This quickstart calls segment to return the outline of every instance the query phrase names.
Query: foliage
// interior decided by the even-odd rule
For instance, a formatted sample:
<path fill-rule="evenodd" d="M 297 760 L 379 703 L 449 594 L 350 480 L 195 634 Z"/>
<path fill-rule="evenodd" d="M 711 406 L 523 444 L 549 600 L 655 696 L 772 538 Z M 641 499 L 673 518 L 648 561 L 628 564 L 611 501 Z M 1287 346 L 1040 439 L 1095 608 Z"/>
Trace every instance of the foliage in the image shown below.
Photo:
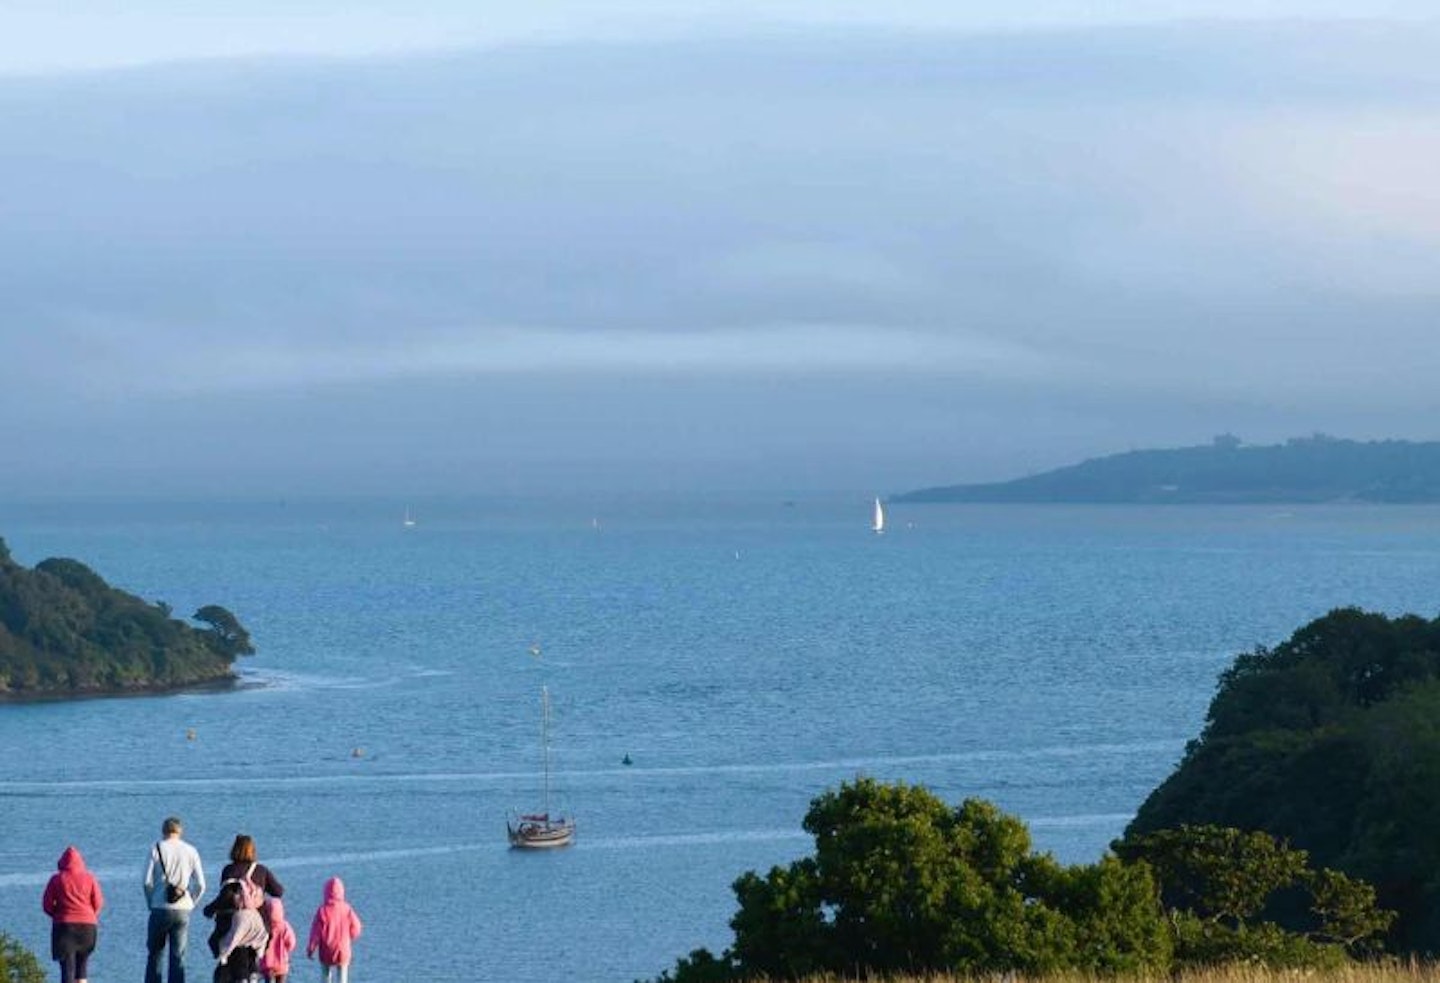
<path fill-rule="evenodd" d="M 1440 622 L 1410 615 L 1394 618 L 1350 608 L 1337 610 L 1299 629 L 1285 643 L 1239 656 L 1222 676 L 1201 737 L 1191 744 L 1178 768 L 1144 803 L 1126 835 L 1133 836 L 1186 824 L 1214 824 L 1266 831 L 1308 852 L 1314 863 L 1375 884 L 1379 905 L 1399 913 L 1388 942 L 1400 952 L 1440 952 L 1440 840 L 1432 832 L 1440 827 Z M 1365 920 L 1347 927 L 1336 916 L 1333 940 L 1348 944 L 1368 936 Z M 1329 888 L 1313 885 L 1333 905 L 1351 905 L 1350 888 L 1335 880 Z"/>
<path fill-rule="evenodd" d="M 1430 962 L 1367 961 L 1347 963 L 1320 973 L 1283 968 L 1273 968 L 1246 962 L 1237 962 L 1180 970 L 1171 975 L 1169 983 L 1301 983 L 1307 979 L 1312 983 L 1440 983 L 1440 965 Z M 1072 971 L 1031 976 L 1023 975 L 1008 976 L 988 983 L 1096 983 L 1094 976 Z M 979 983 L 975 978 L 945 973 L 928 974 L 888 976 L 885 983 Z M 857 983 L 856 978 L 848 975 L 825 974 L 803 978 L 796 983 Z M 1157 977 L 1135 974 L 1124 974 L 1115 978 L 1120 983 L 1157 983 Z"/>
<path fill-rule="evenodd" d="M 36 957 L 16 940 L 0 931 L 0 983 L 45 983 L 44 973 Z M 3 541 L 0 541 L 0 553 L 3 553 Z"/>
<path fill-rule="evenodd" d="M 734 882 L 739 909 L 731 922 L 735 943 L 720 957 L 699 949 L 660 979 L 683 983 L 710 983 L 766 977 L 788 979 L 807 974 L 885 974 L 947 970 L 968 973 L 1074 970 L 1089 972 L 1156 971 L 1169 966 L 1171 941 L 1148 868 L 1108 858 L 1093 866 L 1063 867 L 1047 855 L 1033 854 L 1025 824 L 974 798 L 953 809 L 924 788 L 859 779 L 814 799 L 803 825 L 815 838 L 815 854 L 761 876 L 751 871 Z"/>
<path fill-rule="evenodd" d="M 107 584 L 96 572 L 75 559 L 49 558 L 30 570 L 16 563 L 0 540 L 0 696 L 16 697 L 110 692 L 168 687 L 229 678 L 234 657 L 254 652 L 248 634 L 230 612 L 215 606 L 201 609 L 216 616 L 206 632 L 171 618 L 168 605 L 150 603 Z"/>
<path fill-rule="evenodd" d="M 1230 927 L 1218 925 L 1182 911 L 1176 914 L 1172 922 L 1176 938 L 1177 964 L 1198 967 L 1207 967 L 1237 964 L 1265 966 L 1276 969 L 1335 969 L 1347 962 L 1346 955 L 1341 947 L 1316 943 L 1302 935 L 1288 932 L 1274 922 L 1261 922 Z"/>
<path fill-rule="evenodd" d="M 1188 910 L 1204 921 L 1237 925 L 1258 916 L 1274 893 L 1294 885 L 1307 870 L 1307 856 L 1266 834 L 1212 826 L 1184 827 L 1138 836 L 1117 846 L 1118 854 L 1128 860 L 1145 859 L 1158 879 L 1166 908 Z"/>
<path fill-rule="evenodd" d="M 1227 963 L 1177 970 L 1168 977 L 1170 983 L 1440 983 L 1440 965 L 1431 961 L 1366 960 L 1356 961 L 1321 971 L 1311 970 L 1279 969 L 1254 963 Z M 987 980 L 951 973 L 902 974 L 884 977 L 884 983 L 1097 983 L 1093 976 L 1075 971 L 1066 973 L 1045 973 L 1038 976 L 1018 974 Z M 861 983 L 856 977 L 828 973 L 823 976 L 803 976 L 795 983 Z M 1125 973 L 1115 977 L 1115 983 L 1158 983 L 1159 977 Z"/>
<path fill-rule="evenodd" d="M 1115 846 L 1124 860 L 1146 862 L 1159 884 L 1161 901 L 1175 930 L 1177 963 L 1204 966 L 1241 959 L 1275 966 L 1332 966 L 1343 962 L 1348 950 L 1360 954 L 1392 923 L 1394 914 L 1377 909 L 1373 888 L 1333 870 L 1312 870 L 1306 853 L 1267 834 L 1213 826 L 1186 826 L 1131 837 Z"/>
<path fill-rule="evenodd" d="M 239 656 L 254 654 L 255 650 L 248 633 L 233 614 L 221 606 L 211 604 L 198 609 L 192 619 L 209 625 L 209 633 L 215 648 L 232 659 Z"/>
<path fill-rule="evenodd" d="M 814 799 L 803 823 L 816 842 L 813 854 L 762 875 L 748 871 L 733 884 L 739 908 L 731 921 L 735 941 L 720 955 L 696 949 L 656 983 L 707 983 L 833 976 L 863 978 L 947 972 L 973 977 L 1000 974 L 1148 975 L 1226 963 L 1298 968 L 1334 968 L 1365 952 L 1393 917 L 1377 908 L 1373 889 L 1334 870 L 1312 870 L 1306 854 L 1266 834 L 1214 827 L 1188 827 L 1133 836 L 1095 864 L 1066 866 L 1033 851 L 1025 824 L 983 800 L 970 799 L 953 809 L 924 788 L 859 779 Z"/>

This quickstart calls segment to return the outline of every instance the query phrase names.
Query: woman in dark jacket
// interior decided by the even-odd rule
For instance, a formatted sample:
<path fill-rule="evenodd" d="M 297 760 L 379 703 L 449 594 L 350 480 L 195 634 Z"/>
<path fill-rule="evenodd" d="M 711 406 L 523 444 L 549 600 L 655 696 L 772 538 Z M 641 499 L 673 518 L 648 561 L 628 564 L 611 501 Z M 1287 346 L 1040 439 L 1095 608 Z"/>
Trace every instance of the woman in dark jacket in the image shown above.
<path fill-rule="evenodd" d="M 253 839 L 247 835 L 241 834 L 236 836 L 230 852 L 231 862 L 224 867 L 221 874 L 221 880 L 240 879 L 254 863 L 254 869 L 249 879 L 267 895 L 283 899 L 284 887 L 271 871 L 264 865 L 256 862 L 256 849 Z"/>
<path fill-rule="evenodd" d="M 212 954 L 218 958 L 221 941 L 230 929 L 236 909 L 242 905 L 240 883 L 246 876 L 265 895 L 278 898 L 283 897 L 284 887 L 269 869 L 255 860 L 256 850 L 253 839 L 249 835 L 241 834 L 236 836 L 230 852 L 231 862 L 224 867 L 221 873 L 221 887 L 214 900 L 203 909 L 205 916 L 215 919 L 215 927 L 208 940 Z M 248 947 L 240 947 L 231 954 L 225 966 L 217 968 L 215 978 L 217 982 L 223 980 L 244 980 L 254 972 L 259 953 Z"/>

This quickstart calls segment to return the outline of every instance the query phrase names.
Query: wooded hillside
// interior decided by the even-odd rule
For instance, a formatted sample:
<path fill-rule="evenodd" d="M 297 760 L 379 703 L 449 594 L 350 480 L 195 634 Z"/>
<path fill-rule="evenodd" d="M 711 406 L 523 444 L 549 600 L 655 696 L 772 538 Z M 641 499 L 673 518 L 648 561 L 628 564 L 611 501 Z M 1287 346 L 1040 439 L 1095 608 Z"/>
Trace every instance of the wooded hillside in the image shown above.
<path fill-rule="evenodd" d="M 197 628 L 173 617 L 167 604 L 147 601 L 111 586 L 88 566 L 74 559 L 51 558 L 29 570 L 14 561 L 4 541 L 0 539 L 0 698 L 14 699 L 162 690 L 232 679 L 234 658 L 254 652 L 247 632 L 229 611 L 213 604 L 202 608 L 192 616 L 206 627 Z"/>
<path fill-rule="evenodd" d="M 1168 449 L 1139 450 L 1103 457 L 1006 482 L 935 487 L 894 497 L 897 502 L 1206 504 L 1363 502 L 1384 503 L 1440 503 L 1440 442 L 1379 441 L 1361 442 L 1316 435 L 1275 445 L 1249 446 L 1229 434 L 1216 437 L 1210 445 Z"/>

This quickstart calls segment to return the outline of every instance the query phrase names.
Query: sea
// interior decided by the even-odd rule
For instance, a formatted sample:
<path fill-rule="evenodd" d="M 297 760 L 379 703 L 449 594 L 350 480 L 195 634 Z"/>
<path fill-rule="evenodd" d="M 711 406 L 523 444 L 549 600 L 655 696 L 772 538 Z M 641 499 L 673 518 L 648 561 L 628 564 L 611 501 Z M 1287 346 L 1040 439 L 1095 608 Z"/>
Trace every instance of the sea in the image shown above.
<path fill-rule="evenodd" d="M 108 895 L 91 981 L 139 980 L 144 966 L 143 864 L 164 816 L 181 816 L 213 883 L 235 834 L 248 833 L 285 887 L 289 917 L 303 940 L 326 878 L 339 875 L 363 921 L 352 981 L 626 982 L 654 977 L 695 948 L 727 945 L 735 879 L 811 852 L 801 821 L 812 798 L 858 776 L 920 784 L 952 803 L 979 796 L 1024 819 L 1038 849 L 1070 864 L 1097 860 L 1200 730 L 1219 675 L 1237 654 L 1282 641 L 1302 624 L 1340 605 L 1435 616 L 1440 580 L 1440 507 L 891 505 L 885 534 L 871 533 L 869 494 L 761 495 L 172 503 L 0 503 L 0 532 L 20 563 L 74 556 L 118 586 L 186 614 L 210 602 L 230 608 L 251 631 L 258 653 L 240 662 L 244 683 L 233 691 L 0 706 L 0 929 L 49 956 L 40 892 L 66 844 L 80 847 Z M 506 816 L 542 806 L 541 687 L 551 695 L 551 808 L 576 817 L 574 847 L 534 853 L 508 849 Z M 207 925 L 197 914 L 189 961 L 192 979 L 208 979 Z"/>

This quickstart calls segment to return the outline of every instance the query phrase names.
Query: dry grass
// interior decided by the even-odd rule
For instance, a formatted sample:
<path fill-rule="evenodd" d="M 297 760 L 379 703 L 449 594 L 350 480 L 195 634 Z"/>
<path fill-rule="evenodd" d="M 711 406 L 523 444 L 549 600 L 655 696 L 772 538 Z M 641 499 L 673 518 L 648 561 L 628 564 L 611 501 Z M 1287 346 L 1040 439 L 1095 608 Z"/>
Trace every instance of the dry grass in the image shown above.
<path fill-rule="evenodd" d="M 1271 970 L 1260 967 L 1234 966 L 1183 973 L 1174 978 L 1167 975 L 1147 976 L 1099 977 L 1076 973 L 1066 973 L 1037 977 L 1006 975 L 971 977 L 939 975 L 892 977 L 864 976 L 823 976 L 807 978 L 803 983 L 1440 983 L 1440 963 L 1356 964 L 1333 970 Z"/>

